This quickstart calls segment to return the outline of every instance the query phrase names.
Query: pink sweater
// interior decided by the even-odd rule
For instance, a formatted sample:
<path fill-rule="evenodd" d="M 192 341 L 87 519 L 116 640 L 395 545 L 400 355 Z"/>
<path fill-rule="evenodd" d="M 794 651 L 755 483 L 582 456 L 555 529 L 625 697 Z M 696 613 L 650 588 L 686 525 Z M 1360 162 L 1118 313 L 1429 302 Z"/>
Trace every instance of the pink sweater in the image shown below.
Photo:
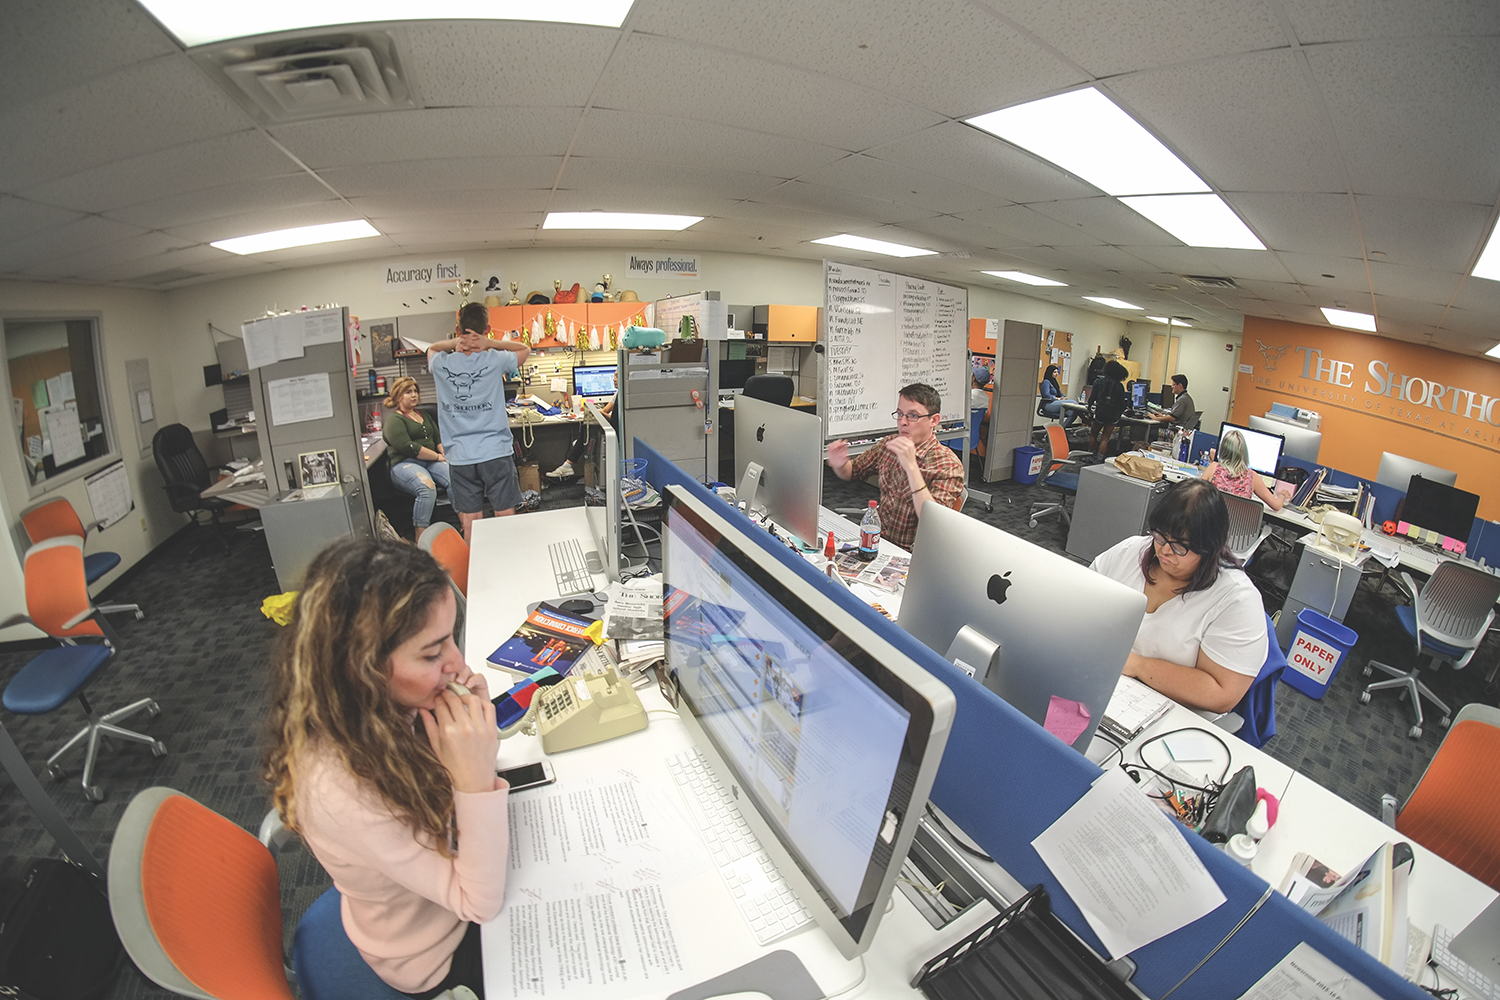
<path fill-rule="evenodd" d="M 395 989 L 411 993 L 432 988 L 447 974 L 453 953 L 465 933 L 467 923 L 492 920 L 502 907 L 507 866 L 507 786 L 497 777 L 495 792 L 454 794 L 460 848 L 453 859 L 443 857 L 430 843 L 419 840 L 409 825 L 395 818 L 374 790 L 351 775 L 335 754 L 315 749 L 299 768 L 295 810 L 306 842 L 342 895 L 342 920 L 348 936 L 375 972 Z"/>

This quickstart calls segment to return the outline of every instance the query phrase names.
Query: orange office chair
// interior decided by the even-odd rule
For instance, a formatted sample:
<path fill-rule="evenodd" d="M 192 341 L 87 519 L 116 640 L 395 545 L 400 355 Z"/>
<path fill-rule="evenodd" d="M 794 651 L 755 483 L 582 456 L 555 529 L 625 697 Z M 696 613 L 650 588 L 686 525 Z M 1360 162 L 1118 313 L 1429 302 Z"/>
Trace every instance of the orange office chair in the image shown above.
<path fill-rule="evenodd" d="M 1066 432 L 1061 425 L 1054 423 L 1046 426 L 1047 442 L 1047 456 L 1040 485 L 1058 494 L 1056 501 L 1039 501 L 1032 504 L 1028 521 L 1029 527 L 1036 527 L 1039 517 L 1057 513 L 1063 526 L 1071 525 L 1071 515 L 1067 507 L 1068 496 L 1076 496 L 1078 485 L 1078 470 L 1074 456 L 1089 455 L 1087 451 L 1071 451 Z"/>
<path fill-rule="evenodd" d="M 1395 829 L 1491 887 L 1500 891 L 1500 797 L 1482 792 L 1493 778 L 1495 762 L 1500 759 L 1500 709 L 1480 704 L 1465 705 L 1409 797 L 1394 817 Z M 1383 798 L 1388 823 L 1395 804 L 1393 796 Z"/>
<path fill-rule="evenodd" d="M 115 724 L 142 709 L 157 716 L 161 709 L 152 698 L 142 698 L 122 708 L 100 715 L 94 710 L 83 690 L 112 657 L 114 648 L 103 617 L 90 605 L 83 569 L 82 540 L 70 535 L 46 540 L 27 551 L 23 565 L 28 616 L 16 616 L 0 626 L 28 622 L 62 643 L 33 658 L 8 682 L 3 695 L 3 707 L 19 715 L 34 715 L 52 712 L 75 695 L 85 712 L 85 725 L 47 759 L 46 768 L 55 781 L 64 773 L 57 761 L 79 743 L 86 743 L 81 783 L 86 797 L 95 802 L 104 800 L 104 790 L 91 782 L 102 736 L 146 744 L 158 758 L 168 752 L 164 744 L 152 737 Z"/>
<path fill-rule="evenodd" d="M 283 937 L 278 873 L 269 841 L 278 838 L 268 816 L 259 839 L 191 798 L 167 787 L 151 787 L 136 796 L 121 816 L 109 854 L 108 885 L 111 913 L 128 955 L 149 979 L 171 992 L 204 1000 L 293 1000 L 282 949 Z M 321 950 L 298 961 L 298 984 L 305 1000 L 399 1000 L 403 995 L 379 979 L 343 933 L 337 904 L 320 929 Z"/>
<path fill-rule="evenodd" d="M 466 617 L 466 600 L 469 566 L 470 550 L 461 533 L 445 522 L 434 522 L 423 532 L 417 546 L 432 555 L 449 576 L 457 601 L 458 615 L 455 638 L 462 650 Z"/>
<path fill-rule="evenodd" d="M 21 516 L 24 529 L 32 545 L 54 537 L 74 536 L 86 541 L 87 530 L 70 502 L 65 498 L 56 498 L 39 504 L 23 512 Z M 121 558 L 118 553 L 103 551 L 84 555 L 84 570 L 87 584 L 92 585 L 120 564 Z M 144 619 L 144 614 L 137 604 L 98 604 L 97 609 L 102 615 L 132 611 L 138 619 Z"/>

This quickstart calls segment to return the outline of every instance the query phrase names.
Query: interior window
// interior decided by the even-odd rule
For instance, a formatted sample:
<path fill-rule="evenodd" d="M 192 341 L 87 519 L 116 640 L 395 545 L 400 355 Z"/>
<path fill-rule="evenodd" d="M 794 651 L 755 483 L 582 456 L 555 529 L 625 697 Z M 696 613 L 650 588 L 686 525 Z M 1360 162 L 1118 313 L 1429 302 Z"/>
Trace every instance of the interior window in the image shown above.
<path fill-rule="evenodd" d="M 61 476 L 111 452 L 98 373 L 96 323 L 94 319 L 5 319 L 3 328 L 13 419 L 29 484 L 34 488 L 44 482 Z"/>

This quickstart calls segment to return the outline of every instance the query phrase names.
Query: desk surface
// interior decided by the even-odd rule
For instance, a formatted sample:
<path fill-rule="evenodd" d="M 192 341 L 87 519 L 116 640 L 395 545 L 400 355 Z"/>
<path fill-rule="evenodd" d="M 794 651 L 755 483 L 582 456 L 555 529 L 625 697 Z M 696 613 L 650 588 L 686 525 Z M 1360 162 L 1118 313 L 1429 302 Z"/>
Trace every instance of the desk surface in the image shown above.
<path fill-rule="evenodd" d="M 922 963 L 990 917 L 994 911 L 983 904 L 937 933 L 898 891 L 863 965 L 843 960 L 820 930 L 810 926 L 765 948 L 755 943 L 717 873 L 687 858 L 690 874 L 661 888 L 686 970 L 683 977 L 695 984 L 777 950 L 795 953 L 826 994 L 848 990 L 850 996 L 905 999 L 918 995 L 907 985 Z M 547 565 L 546 544 L 568 535 L 587 538 L 587 518 L 580 507 L 477 521 L 470 565 L 466 651 L 468 662 L 487 672 L 493 691 L 509 686 L 508 675 L 484 666 L 486 655 L 515 631 L 529 603 L 558 597 L 549 572 L 517 577 L 516 565 Z M 1381 843 L 1398 835 L 1338 796 L 1229 734 L 1214 730 L 1230 749 L 1229 774 L 1247 763 L 1255 767 L 1258 784 L 1281 797 L 1281 818 L 1262 843 L 1252 871 L 1277 885 L 1297 852 L 1306 851 L 1342 871 L 1360 862 Z M 647 730 L 629 737 L 551 757 L 560 782 L 586 782 L 620 770 L 622 752 L 642 792 L 680 809 L 662 758 L 690 744 L 686 731 L 652 686 L 641 691 L 651 718 Z M 1415 844 L 1418 860 L 1412 883 L 1410 914 L 1414 923 L 1428 932 L 1436 920 L 1456 931 L 1495 898 L 1495 892 Z M 499 924 L 485 927 L 487 978 L 496 983 L 492 998 L 509 997 L 508 943 Z M 537 739 L 517 736 L 502 743 L 499 760 L 503 767 L 541 758 Z M 1178 728 L 1214 728 L 1189 710 L 1176 706 L 1137 740 Z M 684 986 L 676 979 L 659 987 L 644 986 L 638 996 L 664 996 Z M 1200 765 L 1217 776 L 1224 763 L 1220 760 Z M 596 587 L 604 589 L 603 574 L 595 576 Z"/>

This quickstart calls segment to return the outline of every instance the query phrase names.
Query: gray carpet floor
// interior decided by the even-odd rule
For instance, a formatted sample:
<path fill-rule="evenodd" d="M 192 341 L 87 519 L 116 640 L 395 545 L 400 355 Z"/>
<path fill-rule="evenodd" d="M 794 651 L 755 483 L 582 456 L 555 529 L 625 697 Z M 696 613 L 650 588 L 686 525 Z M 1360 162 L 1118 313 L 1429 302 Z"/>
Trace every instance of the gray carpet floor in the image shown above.
<path fill-rule="evenodd" d="M 149 695 L 163 708 L 158 719 L 140 715 L 126 723 L 164 740 L 170 752 L 158 760 L 142 745 L 108 744 L 95 777 L 109 796 L 100 805 L 86 801 L 77 786 L 77 757 L 66 780 L 47 786 L 63 815 L 101 862 L 106 862 L 114 827 L 133 794 L 154 784 L 178 788 L 253 833 L 269 805 L 259 774 L 267 706 L 267 666 L 280 629 L 259 613 L 261 601 L 278 590 L 268 551 L 260 534 L 240 533 L 229 556 L 210 546 L 193 558 L 194 532 L 186 531 L 165 544 L 108 590 L 108 599 L 140 603 L 147 619 L 114 616 L 122 647 L 90 691 L 96 707 L 106 710 Z M 1377 696 L 1370 705 L 1359 705 L 1360 666 L 1377 652 L 1390 663 L 1408 664 L 1410 644 L 1389 613 L 1393 596 L 1375 593 L 1365 584 L 1347 622 L 1359 635 L 1359 643 L 1321 701 L 1282 685 L 1278 695 L 1278 732 L 1266 751 L 1374 813 L 1382 793 L 1408 794 L 1442 739 L 1443 729 L 1430 722 L 1420 740 L 1407 740 L 1409 708 L 1392 695 Z M 0 878 L 21 876 L 32 858 L 55 854 L 55 845 L 9 782 L 0 785 Z M 965 512 L 1059 553 L 1066 537 L 1055 515 L 1028 527 L 1030 504 L 1051 495 L 1041 487 L 993 483 L 994 513 L 971 501 Z M 46 757 L 77 728 L 79 717 L 73 706 L 42 716 L 3 716 L 4 723 L 39 776 Z M 284 924 L 289 934 L 303 910 L 328 886 L 326 877 L 311 856 L 294 847 L 280 858 Z M 1496 691 L 1483 677 L 1496 662 L 1497 647 L 1491 639 L 1466 671 L 1442 670 L 1430 682 L 1455 707 L 1473 701 L 1496 702 Z M 858 506 L 878 493 L 868 484 L 843 482 L 825 477 L 825 506 Z M 119 999 L 170 996 L 128 965 L 108 996 Z M 7 682 L 34 654 L 24 650 L 0 649 L 0 684 Z M 581 504 L 580 485 L 547 488 L 545 508 Z M 1086 628 L 1087 608 L 1063 609 L 1061 616 Z M 1276 558 L 1267 556 L 1267 580 L 1274 582 Z"/>

